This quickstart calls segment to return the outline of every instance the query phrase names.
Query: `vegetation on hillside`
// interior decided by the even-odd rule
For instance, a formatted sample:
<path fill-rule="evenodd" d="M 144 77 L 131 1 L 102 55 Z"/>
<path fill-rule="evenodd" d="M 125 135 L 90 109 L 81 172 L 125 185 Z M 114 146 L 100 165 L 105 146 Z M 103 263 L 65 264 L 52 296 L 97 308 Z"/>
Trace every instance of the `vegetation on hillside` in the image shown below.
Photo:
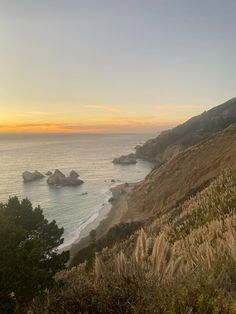
<path fill-rule="evenodd" d="M 58 285 L 46 293 L 45 298 L 36 298 L 30 308 L 30 313 L 40 314 L 53 313 L 184 313 L 225 313 L 236 313 L 236 174 L 235 170 L 230 170 L 219 177 L 201 192 L 168 213 L 164 214 L 134 233 L 126 240 L 115 245 L 111 248 L 105 248 L 96 257 L 94 265 L 88 273 L 86 269 L 86 263 L 60 273 L 57 277 Z"/>
<path fill-rule="evenodd" d="M 132 222 L 130 223 L 121 223 L 114 226 L 110 228 L 106 234 L 102 237 L 96 240 L 96 231 L 94 230 L 90 231 L 91 242 L 88 246 L 78 251 L 78 252 L 72 261 L 71 266 L 80 264 L 86 261 L 89 262 L 86 268 L 90 268 L 90 262 L 95 259 L 95 253 L 101 252 L 105 248 L 109 248 L 122 241 L 127 238 L 144 224 L 141 222 Z"/>
<path fill-rule="evenodd" d="M 59 271 L 63 269 L 69 257 L 69 252 L 57 253 L 57 247 L 64 242 L 62 236 L 63 232 L 63 228 L 58 228 L 55 221 L 49 222 L 44 218 L 43 213 L 40 207 L 33 208 L 31 203 L 28 199 L 24 199 L 20 202 L 17 197 L 9 198 L 7 204 L 0 204 L 0 250 L 1 254 L 0 263 L 0 313 L 24 313 L 24 309 L 35 296 L 40 294 L 47 288 L 51 288 L 54 283 L 54 275 Z"/>

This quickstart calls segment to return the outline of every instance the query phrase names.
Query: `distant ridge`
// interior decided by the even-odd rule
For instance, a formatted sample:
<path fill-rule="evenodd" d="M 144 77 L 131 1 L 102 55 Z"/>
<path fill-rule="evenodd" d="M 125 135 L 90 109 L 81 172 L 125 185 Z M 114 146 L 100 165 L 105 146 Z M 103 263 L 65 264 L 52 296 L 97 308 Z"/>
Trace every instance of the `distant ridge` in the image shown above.
<path fill-rule="evenodd" d="M 158 166 L 185 149 L 198 143 L 216 133 L 223 130 L 233 123 L 236 123 L 236 97 L 226 102 L 190 119 L 184 123 L 170 130 L 164 131 L 154 139 L 149 140 L 141 146 L 137 146 L 135 156 L 137 158 L 156 162 Z"/>

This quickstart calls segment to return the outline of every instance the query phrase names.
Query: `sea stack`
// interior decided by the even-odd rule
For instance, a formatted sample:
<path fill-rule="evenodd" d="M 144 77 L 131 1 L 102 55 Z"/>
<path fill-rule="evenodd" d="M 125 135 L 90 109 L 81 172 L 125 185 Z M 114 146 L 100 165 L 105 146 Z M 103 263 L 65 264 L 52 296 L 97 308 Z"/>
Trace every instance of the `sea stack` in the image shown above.
<path fill-rule="evenodd" d="M 69 176 L 73 178 L 78 178 L 79 176 L 79 175 L 75 170 L 71 170 L 70 175 Z"/>
<path fill-rule="evenodd" d="M 38 171 L 37 170 L 33 172 L 26 171 L 22 174 L 24 182 L 30 182 L 38 180 L 44 178 L 44 175 Z"/>
<path fill-rule="evenodd" d="M 70 172 L 70 176 L 68 177 L 65 176 L 60 170 L 56 169 L 53 175 L 52 175 L 47 179 L 47 183 L 50 185 L 65 186 L 76 186 L 80 185 L 85 182 L 77 178 L 79 175 L 73 170 Z"/>
<path fill-rule="evenodd" d="M 131 154 L 127 156 L 122 156 L 118 158 L 115 158 L 113 161 L 114 164 L 129 165 L 138 163 L 137 162 L 137 161 L 134 154 Z"/>
<path fill-rule="evenodd" d="M 50 185 L 64 185 L 64 180 L 65 182 L 66 177 L 60 170 L 56 169 L 54 173 L 55 174 L 53 174 L 47 179 L 47 183 Z"/>

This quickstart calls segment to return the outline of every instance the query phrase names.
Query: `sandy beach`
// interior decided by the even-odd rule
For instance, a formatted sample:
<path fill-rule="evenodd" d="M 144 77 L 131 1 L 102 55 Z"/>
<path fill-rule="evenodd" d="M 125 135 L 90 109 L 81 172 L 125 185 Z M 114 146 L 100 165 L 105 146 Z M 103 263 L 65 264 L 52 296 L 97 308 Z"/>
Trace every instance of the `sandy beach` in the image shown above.
<path fill-rule="evenodd" d="M 70 253 L 71 257 L 70 260 L 72 260 L 79 250 L 87 246 L 90 242 L 90 238 L 89 234 L 91 230 L 95 229 L 96 231 L 97 239 L 101 238 L 113 226 L 122 222 L 127 213 L 128 207 L 127 201 L 129 193 L 130 193 L 134 185 L 133 183 L 131 184 L 125 183 L 127 184 L 121 184 L 112 188 L 111 187 L 112 197 L 109 203 L 104 205 L 104 206 L 99 212 L 98 217 L 84 228 L 81 232 L 77 242 L 73 243 L 70 249 Z"/>

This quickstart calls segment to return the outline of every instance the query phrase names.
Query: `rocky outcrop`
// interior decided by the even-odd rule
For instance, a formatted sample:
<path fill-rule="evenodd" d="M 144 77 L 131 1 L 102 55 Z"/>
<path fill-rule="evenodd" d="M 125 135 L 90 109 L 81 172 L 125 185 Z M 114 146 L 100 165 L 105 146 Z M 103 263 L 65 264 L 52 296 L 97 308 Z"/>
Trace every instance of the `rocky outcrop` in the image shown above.
<path fill-rule="evenodd" d="M 128 165 L 132 164 L 136 164 L 137 162 L 137 161 L 134 154 L 131 154 L 127 156 L 122 156 L 118 158 L 115 158 L 113 161 L 114 164 Z"/>
<path fill-rule="evenodd" d="M 44 178 L 44 175 L 37 171 L 32 172 L 26 171 L 22 174 L 24 182 L 29 182 L 36 181 L 40 179 Z"/>
<path fill-rule="evenodd" d="M 70 175 L 69 177 L 66 177 L 60 170 L 56 169 L 53 175 L 52 175 L 47 179 L 47 183 L 50 185 L 63 186 L 77 186 L 82 184 L 83 182 L 82 180 L 78 179 L 78 177 L 77 175 L 76 177 L 74 172 L 71 172 Z M 72 177 L 71 174 L 72 173 Z M 76 176 L 77 174 L 76 172 Z"/>
<path fill-rule="evenodd" d="M 76 186 L 80 185 L 84 182 L 78 178 L 79 176 L 77 172 L 73 170 L 71 171 L 69 176 L 67 177 L 59 170 L 57 168 L 53 174 L 50 170 L 46 174 L 48 177 L 47 182 L 49 185 L 64 186 Z M 30 172 L 26 171 L 22 174 L 24 182 L 29 182 L 36 181 L 45 177 L 43 174 L 38 171 Z"/>
<path fill-rule="evenodd" d="M 50 185 L 64 185 L 64 184 L 66 177 L 60 170 L 56 169 L 53 175 L 52 175 L 47 179 L 47 183 Z"/>

